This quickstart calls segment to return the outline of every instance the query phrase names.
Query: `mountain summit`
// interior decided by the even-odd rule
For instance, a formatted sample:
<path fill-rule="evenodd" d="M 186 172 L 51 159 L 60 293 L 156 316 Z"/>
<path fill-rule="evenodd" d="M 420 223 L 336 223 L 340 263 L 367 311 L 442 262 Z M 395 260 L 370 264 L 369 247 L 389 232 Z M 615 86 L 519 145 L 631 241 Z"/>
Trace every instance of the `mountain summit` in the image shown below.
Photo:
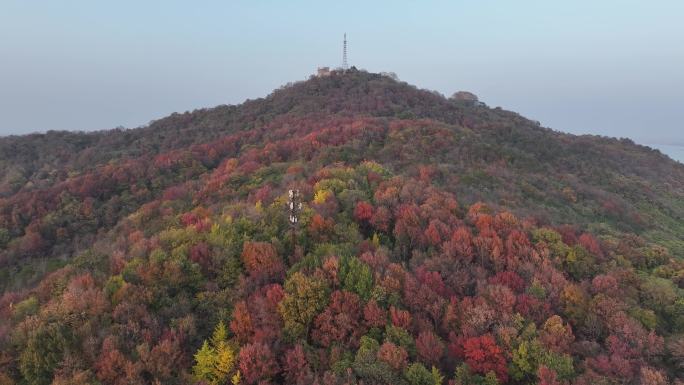
<path fill-rule="evenodd" d="M 651 149 L 623 139 L 560 133 L 502 108 L 490 108 L 465 91 L 450 98 L 403 83 L 389 76 L 351 69 L 284 86 L 263 99 L 168 116 L 140 128 L 81 133 L 57 132 L 0 138 L 0 384 L 183 384 L 187 383 L 384 384 L 663 383 L 680 380 L 684 354 L 684 166 Z M 303 205 L 296 226 L 289 225 L 288 190 L 299 190 Z"/>

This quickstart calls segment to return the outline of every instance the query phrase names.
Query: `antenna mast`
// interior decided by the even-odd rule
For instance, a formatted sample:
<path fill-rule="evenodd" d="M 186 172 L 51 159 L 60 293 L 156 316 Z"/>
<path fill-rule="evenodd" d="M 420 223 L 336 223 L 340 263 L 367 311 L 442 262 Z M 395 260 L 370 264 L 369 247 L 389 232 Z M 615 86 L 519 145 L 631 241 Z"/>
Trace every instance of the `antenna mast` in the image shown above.
<path fill-rule="evenodd" d="M 344 33 L 343 50 L 343 59 L 342 68 L 345 70 L 349 69 L 348 68 L 347 55 L 347 44 L 346 33 Z"/>
<path fill-rule="evenodd" d="M 297 245 L 297 238 L 296 234 L 299 221 L 299 215 L 302 209 L 302 205 L 300 191 L 297 189 L 290 189 L 288 192 L 289 221 L 291 226 L 292 246 L 292 260 L 289 262 L 286 256 L 286 264 L 293 263 L 296 261 Z"/>

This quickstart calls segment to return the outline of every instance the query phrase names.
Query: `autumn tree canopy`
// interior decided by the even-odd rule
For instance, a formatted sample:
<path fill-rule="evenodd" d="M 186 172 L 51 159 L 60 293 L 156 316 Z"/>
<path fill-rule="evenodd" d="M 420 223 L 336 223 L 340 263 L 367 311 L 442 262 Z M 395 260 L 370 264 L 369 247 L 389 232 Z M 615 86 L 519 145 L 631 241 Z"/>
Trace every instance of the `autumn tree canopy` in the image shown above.
<path fill-rule="evenodd" d="M 0 140 L 0 385 L 363 384 L 434 385 L 499 384 L 681 384 L 684 379 L 684 205 L 684 168 L 656 152 L 626 140 L 569 135 L 544 128 L 514 113 L 421 90 L 383 75 L 354 69 L 286 86 L 263 99 L 172 115 L 139 129 L 80 133 L 51 132 Z M 299 189 L 302 202 L 297 225 L 291 226 L 287 204 L 289 189 Z"/>

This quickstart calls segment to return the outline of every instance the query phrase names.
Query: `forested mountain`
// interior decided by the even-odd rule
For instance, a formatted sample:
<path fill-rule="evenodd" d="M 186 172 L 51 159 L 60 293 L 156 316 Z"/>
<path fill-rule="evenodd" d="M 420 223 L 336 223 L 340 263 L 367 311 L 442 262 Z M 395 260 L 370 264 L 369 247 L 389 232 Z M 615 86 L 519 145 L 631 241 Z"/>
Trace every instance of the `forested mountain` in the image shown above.
<path fill-rule="evenodd" d="M 684 166 L 651 149 L 626 140 L 555 132 L 512 112 L 419 89 L 386 76 L 352 69 L 285 86 L 263 99 L 172 115 L 140 128 L 83 133 L 53 132 L 0 139 L 0 385 L 11 384 L 537 384 L 668 384 L 684 380 Z M 290 188 L 300 190 L 303 203 L 296 228 L 289 226 L 287 201 Z"/>

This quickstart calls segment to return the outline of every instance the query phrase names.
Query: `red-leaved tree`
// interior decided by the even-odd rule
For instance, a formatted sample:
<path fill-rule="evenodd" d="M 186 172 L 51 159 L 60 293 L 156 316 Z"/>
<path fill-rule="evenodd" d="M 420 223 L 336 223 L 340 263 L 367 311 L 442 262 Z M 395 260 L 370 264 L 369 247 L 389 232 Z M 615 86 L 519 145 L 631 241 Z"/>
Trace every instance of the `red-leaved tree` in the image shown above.
<path fill-rule="evenodd" d="M 362 313 L 361 302 L 359 298 L 356 294 L 345 291 L 335 291 L 331 296 L 331 301 L 327 308 L 320 314 L 316 318 L 314 323 L 313 338 L 322 345 L 326 347 L 330 346 L 333 342 L 337 342 L 349 347 L 357 347 L 360 336 L 365 332 L 361 322 Z"/>
<path fill-rule="evenodd" d="M 445 351 L 445 346 L 441 339 L 437 335 L 430 331 L 422 331 L 416 340 L 416 348 L 420 361 L 428 365 L 438 365 Z"/>
<path fill-rule="evenodd" d="M 243 247 L 242 258 L 244 264 L 247 270 L 252 277 L 257 280 L 276 278 L 281 278 L 284 273 L 284 266 L 282 260 L 277 254 L 275 247 L 272 244 L 264 242 L 245 242 Z"/>
<path fill-rule="evenodd" d="M 463 358 L 470 368 L 476 373 L 484 375 L 491 371 L 495 373 L 500 382 L 504 383 L 508 380 L 506 361 L 503 354 L 503 350 L 497 345 L 493 336 L 489 334 L 486 334 L 481 336 L 468 338 L 463 342 Z"/>
<path fill-rule="evenodd" d="M 391 342 L 385 342 L 380 347 L 377 353 L 377 358 L 382 361 L 386 363 L 391 367 L 396 370 L 401 370 L 405 368 L 407 364 L 408 352 L 402 347 L 398 346 Z"/>
<path fill-rule="evenodd" d="M 262 380 L 272 378 L 278 371 L 278 365 L 271 350 L 267 345 L 260 343 L 253 343 L 242 347 L 239 354 L 239 366 L 241 374 L 246 384 L 255 384 Z"/>

